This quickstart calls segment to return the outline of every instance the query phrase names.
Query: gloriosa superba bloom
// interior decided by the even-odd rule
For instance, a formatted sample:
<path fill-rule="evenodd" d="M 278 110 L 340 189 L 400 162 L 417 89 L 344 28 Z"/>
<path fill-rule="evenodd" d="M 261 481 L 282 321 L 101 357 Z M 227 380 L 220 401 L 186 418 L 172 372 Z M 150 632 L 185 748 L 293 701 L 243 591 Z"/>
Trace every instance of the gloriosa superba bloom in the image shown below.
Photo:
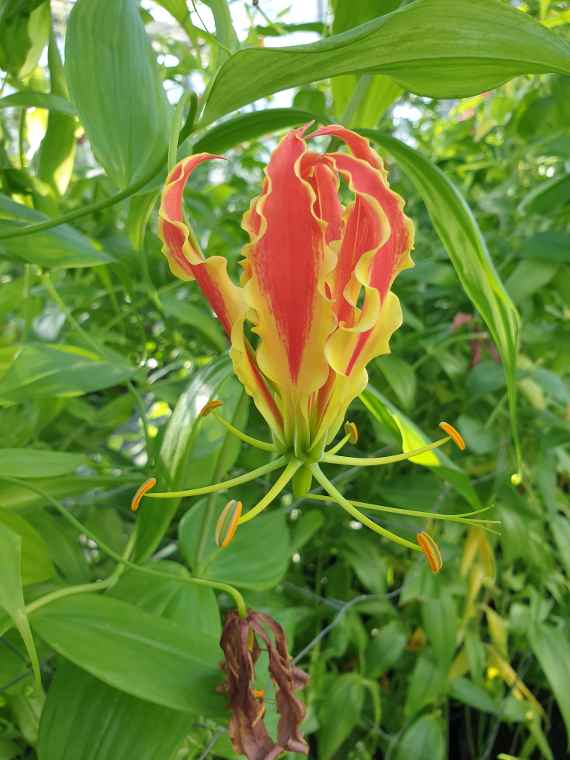
<path fill-rule="evenodd" d="M 411 549 L 424 552 L 432 571 L 441 569 L 441 556 L 436 543 L 426 532 L 417 533 L 417 544 L 389 531 L 363 513 L 356 506 L 416 516 L 444 518 L 482 525 L 490 521 L 470 520 L 472 514 L 445 516 L 348 501 L 324 474 L 319 463 L 372 466 L 407 460 L 453 440 L 463 449 L 461 436 L 447 422 L 441 425 L 446 435 L 428 446 L 392 456 L 365 459 L 341 456 L 337 452 L 347 443 L 357 443 L 357 427 L 344 421 L 349 405 L 368 385 L 367 363 L 388 351 L 390 338 L 402 323 L 402 309 L 392 287 L 398 273 L 414 265 L 410 255 L 414 241 L 414 223 L 404 214 L 402 198 L 390 189 L 384 164 L 365 138 L 341 126 L 332 124 L 306 135 L 307 126 L 290 131 L 275 149 L 266 170 L 261 193 L 253 199 L 241 223 L 250 238 L 243 251 L 241 284 L 230 279 L 224 256 L 204 257 L 184 214 L 182 193 L 196 166 L 221 156 L 203 153 L 184 158 L 169 173 L 163 190 L 159 216 L 160 234 L 172 272 L 181 279 L 196 281 L 227 334 L 234 371 L 271 429 L 272 442 L 260 441 L 235 428 L 216 411 L 220 402 L 212 401 L 203 409 L 245 442 L 274 454 L 269 464 L 222 483 L 189 490 L 147 494 L 156 499 L 206 494 L 240 485 L 280 468 L 282 472 L 262 500 L 242 515 L 242 502 L 230 501 L 218 521 L 217 540 L 222 547 L 229 543 L 237 527 L 261 513 L 291 481 L 297 497 L 307 493 L 314 477 L 326 495 L 313 498 L 336 502 L 356 519 L 381 535 Z M 306 140 L 325 136 L 344 143 L 348 151 L 314 152 Z M 343 205 L 341 180 L 353 199 Z M 148 482 L 138 491 L 136 505 L 151 486 Z M 344 436 L 331 445 L 344 423 Z"/>

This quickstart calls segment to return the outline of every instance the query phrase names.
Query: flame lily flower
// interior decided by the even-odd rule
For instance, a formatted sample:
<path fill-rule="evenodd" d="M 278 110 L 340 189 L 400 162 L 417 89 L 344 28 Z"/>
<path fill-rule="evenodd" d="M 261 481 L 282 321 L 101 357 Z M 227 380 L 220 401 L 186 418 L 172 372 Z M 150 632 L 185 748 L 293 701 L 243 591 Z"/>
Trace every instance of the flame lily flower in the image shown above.
<path fill-rule="evenodd" d="M 362 392 L 368 381 L 366 366 L 373 358 L 389 352 L 389 339 L 402 323 L 401 305 L 391 286 L 400 272 L 414 265 L 410 255 L 414 240 L 414 226 L 404 212 L 402 198 L 390 189 L 383 162 L 365 138 L 339 125 L 320 128 L 307 137 L 307 126 L 289 132 L 274 151 L 268 165 L 260 194 L 252 200 L 242 222 L 250 241 L 245 247 L 240 286 L 229 277 L 226 259 L 220 256 L 204 257 L 183 212 L 183 191 L 197 165 L 221 157 L 203 152 L 180 161 L 169 173 L 162 195 L 158 226 L 172 273 L 182 279 L 196 281 L 227 334 L 234 370 L 271 429 L 272 441 L 260 441 L 236 429 L 216 411 L 219 401 L 210 402 L 202 412 L 214 414 L 221 424 L 248 444 L 274 453 L 275 459 L 262 467 L 222 483 L 186 491 L 147 494 L 149 498 L 169 498 L 210 493 L 239 485 L 281 468 L 278 479 L 259 503 L 235 519 L 234 529 L 262 512 L 292 480 L 296 496 L 306 494 L 314 477 L 330 499 L 379 534 L 416 551 L 423 551 L 432 569 L 439 570 L 442 560 L 422 531 L 416 544 L 391 532 L 361 512 L 339 492 L 318 466 L 320 462 L 361 466 L 379 465 L 406 460 L 453 440 L 463 449 L 462 439 L 452 427 L 442 422 L 446 436 L 427 446 L 401 454 L 373 459 L 338 456 L 338 452 L 347 442 L 356 443 L 356 426 L 347 422 L 342 440 L 327 450 L 343 424 L 350 402 Z M 335 138 L 345 144 L 347 151 L 314 152 L 307 141 L 320 135 Z M 353 198 L 345 205 L 341 200 L 341 180 Z"/>

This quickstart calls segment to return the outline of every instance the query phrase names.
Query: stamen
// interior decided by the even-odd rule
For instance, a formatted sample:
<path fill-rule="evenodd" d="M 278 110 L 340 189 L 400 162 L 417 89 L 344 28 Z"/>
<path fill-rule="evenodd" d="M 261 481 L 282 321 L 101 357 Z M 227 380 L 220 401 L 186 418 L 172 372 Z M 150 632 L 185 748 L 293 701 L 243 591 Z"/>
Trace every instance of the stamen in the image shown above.
<path fill-rule="evenodd" d="M 511 480 L 511 484 L 515 487 L 519 486 L 522 482 L 522 475 L 518 472 L 512 474 L 510 480 Z"/>
<path fill-rule="evenodd" d="M 225 427 L 229 432 L 242 441 L 256 448 L 263 450 L 272 452 L 276 451 L 276 447 L 271 443 L 263 441 L 248 435 L 234 426 L 227 420 L 217 413 L 213 412 L 213 415 L 217 421 Z"/>
<path fill-rule="evenodd" d="M 466 446 L 463 438 L 459 432 L 450 424 L 444 421 L 441 421 L 439 426 L 453 441 L 457 445 L 460 450 L 465 450 Z"/>
<path fill-rule="evenodd" d="M 299 469 L 303 463 L 297 460 L 292 459 L 274 484 L 261 500 L 251 509 L 247 512 L 239 519 L 238 524 L 239 525 L 250 521 L 268 507 L 283 490 Z"/>
<path fill-rule="evenodd" d="M 419 546 L 426 557 L 429 566 L 433 573 L 437 573 L 442 569 L 443 563 L 440 550 L 434 539 L 426 532 L 423 531 L 416 534 L 416 538 Z"/>
<path fill-rule="evenodd" d="M 242 501 L 230 500 L 224 508 L 217 521 L 215 531 L 215 541 L 217 546 L 222 549 L 226 548 L 234 538 L 237 529 L 238 523 L 242 513 L 243 507 Z"/>
<path fill-rule="evenodd" d="M 416 456 L 431 451 L 444 445 L 450 440 L 451 436 L 447 436 L 432 443 L 416 449 L 407 451 L 400 454 L 374 458 L 367 458 L 340 456 L 334 455 L 332 451 L 324 454 L 321 461 L 331 464 L 339 464 L 350 466 L 379 466 L 412 459 Z"/>
<path fill-rule="evenodd" d="M 421 551 L 422 549 L 416 544 L 388 530 L 372 520 L 362 513 L 348 500 L 343 495 L 325 475 L 317 464 L 313 464 L 311 468 L 316 479 L 326 492 L 331 496 L 333 500 L 353 517 L 376 533 L 398 544 L 414 551 Z"/>
<path fill-rule="evenodd" d="M 167 499 L 203 495 L 220 491 L 249 482 L 269 473 L 279 468 L 287 462 L 286 458 L 282 456 L 267 464 L 239 476 L 219 483 L 197 488 L 178 491 L 164 492 L 156 492 L 148 494 L 148 498 Z"/>
<path fill-rule="evenodd" d="M 205 417 L 209 415 L 212 411 L 219 408 L 224 405 L 222 400 L 212 399 L 205 404 L 199 412 L 198 417 Z"/>
<path fill-rule="evenodd" d="M 354 422 L 347 421 L 344 426 L 345 435 L 349 436 L 349 442 L 354 445 L 358 442 L 359 434 L 358 428 Z"/>
<path fill-rule="evenodd" d="M 265 693 L 265 691 L 263 690 L 258 690 L 254 689 L 253 692 L 254 697 L 258 699 L 264 699 Z"/>
<path fill-rule="evenodd" d="M 150 478 L 142 484 L 139 487 L 133 497 L 131 503 L 131 511 L 136 512 L 140 505 L 141 501 L 145 494 L 155 486 L 157 482 L 155 478 Z"/>

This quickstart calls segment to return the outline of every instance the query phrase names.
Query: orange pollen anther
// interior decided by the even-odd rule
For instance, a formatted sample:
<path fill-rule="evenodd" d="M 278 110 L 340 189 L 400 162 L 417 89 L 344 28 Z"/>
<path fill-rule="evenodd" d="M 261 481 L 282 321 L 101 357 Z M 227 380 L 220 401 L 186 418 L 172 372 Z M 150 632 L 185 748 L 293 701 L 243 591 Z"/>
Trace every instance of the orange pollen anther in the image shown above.
<path fill-rule="evenodd" d="M 234 537 L 236 532 L 237 528 L 243 509 L 242 501 L 230 500 L 224 508 L 221 513 L 216 524 L 215 533 L 215 541 L 217 546 L 222 549 L 227 547 Z"/>
<path fill-rule="evenodd" d="M 254 697 L 258 699 L 263 699 L 265 695 L 265 691 L 263 690 L 255 690 L 254 688 L 253 693 Z"/>
<path fill-rule="evenodd" d="M 211 412 L 223 406 L 223 401 L 216 399 L 214 399 L 209 401 L 203 406 L 198 415 L 198 417 L 203 417 L 207 416 Z"/>
<path fill-rule="evenodd" d="M 133 497 L 131 504 L 131 511 L 136 512 L 140 505 L 140 503 L 145 494 L 149 491 L 155 486 L 157 482 L 155 478 L 150 478 L 142 484 L 139 487 Z"/>
<path fill-rule="evenodd" d="M 443 563 L 440 550 L 434 539 L 426 532 L 423 531 L 416 534 L 416 539 L 418 544 L 425 555 L 429 566 L 433 573 L 437 573 L 442 569 Z"/>
<path fill-rule="evenodd" d="M 344 429 L 345 435 L 349 436 L 349 443 L 354 444 L 358 443 L 359 433 L 358 428 L 354 422 L 345 422 Z"/>
<path fill-rule="evenodd" d="M 439 424 L 440 429 L 442 429 L 454 442 L 461 451 L 465 450 L 466 446 L 463 438 L 459 432 L 450 424 L 444 421 Z"/>

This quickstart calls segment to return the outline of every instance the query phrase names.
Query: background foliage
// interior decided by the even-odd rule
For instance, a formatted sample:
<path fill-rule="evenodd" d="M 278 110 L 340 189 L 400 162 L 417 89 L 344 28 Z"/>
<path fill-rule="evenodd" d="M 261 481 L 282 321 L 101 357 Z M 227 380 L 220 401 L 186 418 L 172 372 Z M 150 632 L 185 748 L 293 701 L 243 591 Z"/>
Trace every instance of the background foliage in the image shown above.
<path fill-rule="evenodd" d="M 295 659 L 312 675 L 305 697 L 312 758 L 407 759 L 565 758 L 570 725 L 570 525 L 568 436 L 570 429 L 570 78 L 569 13 L 565 2 L 338 0 L 308 20 L 266 2 L 159 0 L 138 5 L 135 0 L 7 1 L 0 4 L 0 475 L 0 759 L 91 760 L 231 758 L 224 698 L 218 694 L 220 616 L 232 600 L 187 580 L 193 576 L 239 587 L 250 606 L 272 613 L 285 627 Z M 433 520 L 429 527 L 444 550 L 444 571 L 433 577 L 424 562 L 362 530 L 337 509 L 289 496 L 242 530 L 224 553 L 215 547 L 212 528 L 224 497 L 144 505 L 135 521 L 128 508 L 134 488 L 151 474 L 174 487 L 202 485 L 264 463 L 264 453 L 240 448 L 213 419 L 197 419 L 207 399 L 222 398 L 226 418 L 264 438 L 263 426 L 231 372 L 222 333 L 193 286 L 174 280 L 160 252 L 154 208 L 168 161 L 195 150 L 225 151 L 227 162 L 196 173 L 185 202 L 206 253 L 226 255 L 234 274 L 245 236 L 239 225 L 281 129 L 313 120 L 362 128 L 388 160 L 392 181 L 417 226 L 416 266 L 397 279 L 406 322 L 393 340 L 392 353 L 372 364 L 369 387 L 352 412 L 361 432 L 358 450 L 373 452 L 432 434 L 441 418 L 456 421 L 469 446 L 466 455 L 343 475 L 353 498 L 452 514 L 485 505 L 502 524 L 500 537 Z M 384 522 L 412 536 L 426 523 L 408 518 Z M 266 484 L 241 487 L 238 498 L 252 505 Z M 301 32 L 322 40 L 316 48 L 289 48 Z M 510 484 L 520 466 L 522 484 Z"/>

